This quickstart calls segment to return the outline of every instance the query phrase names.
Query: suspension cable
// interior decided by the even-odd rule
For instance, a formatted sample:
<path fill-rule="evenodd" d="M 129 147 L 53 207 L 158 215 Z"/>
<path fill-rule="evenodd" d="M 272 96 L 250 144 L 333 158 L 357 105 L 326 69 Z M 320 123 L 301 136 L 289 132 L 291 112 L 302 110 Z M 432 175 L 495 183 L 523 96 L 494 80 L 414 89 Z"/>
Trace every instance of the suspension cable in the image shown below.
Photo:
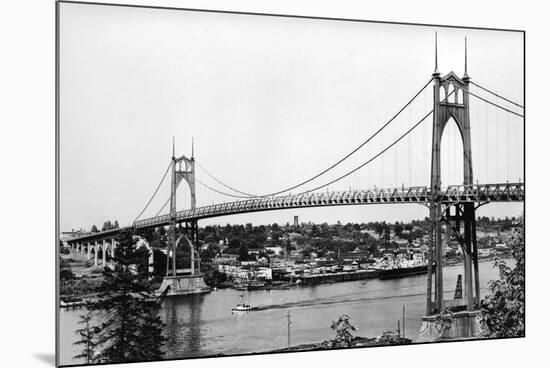
<path fill-rule="evenodd" d="M 524 116 L 518 113 L 504 107 L 496 103 L 490 101 L 473 93 L 458 85 L 454 83 L 452 83 L 455 87 L 461 89 L 463 92 L 473 96 L 485 102 L 503 110 L 523 118 Z"/>
<path fill-rule="evenodd" d="M 196 182 L 197 182 L 208 189 L 219 194 L 231 197 L 237 197 L 235 195 L 218 190 L 206 184 L 200 180 L 196 178 L 195 177 Z M 262 198 L 260 197 L 243 197 L 246 198 Z M 239 198 L 243 198 L 242 196 L 238 196 Z"/>
<path fill-rule="evenodd" d="M 318 178 L 334 168 L 350 157 L 373 139 L 392 122 L 420 95 L 431 82 L 434 78 L 430 78 L 427 82 L 406 104 L 372 135 L 353 150 L 345 156 L 324 170 L 308 179 L 285 189 L 266 194 L 253 196 L 254 195 L 235 195 L 227 193 L 223 194 L 229 196 L 236 198 L 257 198 L 273 196 L 284 193 L 304 185 Z M 236 190 L 216 179 L 221 184 L 228 188 L 240 193 L 245 193 Z"/>
<path fill-rule="evenodd" d="M 478 84 L 473 81 L 470 81 L 470 83 L 487 92 L 493 94 L 493 95 L 502 99 L 508 102 L 521 108 L 523 108 L 525 107 L 521 105 L 494 92 Z"/>
<path fill-rule="evenodd" d="M 300 195 L 305 194 L 321 189 L 339 181 L 354 173 L 368 164 L 375 160 L 399 142 L 416 128 L 432 114 L 434 110 L 430 110 L 422 119 L 420 119 L 417 123 L 407 130 L 407 131 L 377 154 L 345 174 L 325 184 L 319 186 L 315 188 L 307 190 L 295 195 Z M 213 191 L 217 193 L 231 197 L 234 197 L 234 195 L 223 192 L 211 187 L 197 179 L 196 179 L 200 184 Z"/>
<path fill-rule="evenodd" d="M 249 197 L 258 197 L 255 195 L 251 194 L 237 190 L 219 180 L 213 175 L 196 160 L 195 161 L 200 168 L 209 176 L 214 180 L 223 186 L 231 190 Z M 205 184 L 201 182 L 201 184 L 205 185 L 206 186 Z"/>
<path fill-rule="evenodd" d="M 139 214 L 134 220 L 133 223 L 135 223 L 141 216 L 146 210 L 156 195 L 168 173 L 170 168 L 172 164 L 172 161 L 170 161 L 170 163 L 167 168 L 160 182 L 155 190 L 153 194 L 143 209 Z"/>
<path fill-rule="evenodd" d="M 398 138 L 393 142 L 377 154 L 352 170 L 341 176 L 325 184 L 309 190 L 298 194 L 298 195 L 307 193 L 318 190 L 339 181 L 352 174 L 373 161 L 383 154 L 395 145 L 414 130 L 416 128 L 432 114 L 433 110 L 430 111 L 414 125 Z"/>
<path fill-rule="evenodd" d="M 153 217 L 157 217 L 164 209 L 166 207 L 170 200 L 170 196 L 163 205 L 157 212 Z"/>

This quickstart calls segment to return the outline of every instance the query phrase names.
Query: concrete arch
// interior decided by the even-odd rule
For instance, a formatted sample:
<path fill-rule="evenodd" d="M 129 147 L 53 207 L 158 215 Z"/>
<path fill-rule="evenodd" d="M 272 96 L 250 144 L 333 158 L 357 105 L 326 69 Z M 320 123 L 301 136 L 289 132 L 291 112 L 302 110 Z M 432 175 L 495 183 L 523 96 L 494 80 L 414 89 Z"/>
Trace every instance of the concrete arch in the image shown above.
<path fill-rule="evenodd" d="M 200 260 L 198 252 L 195 248 L 192 242 L 187 236 L 183 235 L 182 235 L 177 238 L 176 243 L 176 248 L 182 240 L 186 241 L 189 247 L 191 256 L 191 274 L 195 276 L 195 262 L 197 262 L 197 272 L 200 273 Z"/>
<path fill-rule="evenodd" d="M 463 160 L 465 159 L 464 140 L 463 132 L 453 116 L 451 116 L 445 125 L 441 133 L 441 160 L 442 164 L 441 171 L 441 182 L 442 188 L 462 181 L 464 177 L 464 169 Z"/>
<path fill-rule="evenodd" d="M 145 247 L 149 252 L 149 256 L 148 261 L 149 266 L 148 269 L 151 274 L 154 270 L 153 263 L 154 265 L 154 253 L 153 249 L 147 241 L 146 239 L 140 236 L 136 235 L 134 235 L 134 239 L 138 239 L 135 245 L 138 250 L 141 246 Z"/>

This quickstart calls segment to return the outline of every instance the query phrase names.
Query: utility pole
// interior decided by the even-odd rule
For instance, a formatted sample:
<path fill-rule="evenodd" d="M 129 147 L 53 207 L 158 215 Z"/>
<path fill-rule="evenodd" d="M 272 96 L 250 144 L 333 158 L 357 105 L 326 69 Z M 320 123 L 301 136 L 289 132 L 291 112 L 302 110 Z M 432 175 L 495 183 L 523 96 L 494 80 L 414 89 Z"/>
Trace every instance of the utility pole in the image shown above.
<path fill-rule="evenodd" d="M 401 337 L 400 325 L 400 321 L 398 318 L 397 323 L 397 332 L 399 337 Z"/>
<path fill-rule="evenodd" d="M 291 316 L 289 310 L 287 313 L 287 341 L 288 349 L 290 349 L 290 328 L 291 322 L 290 318 Z"/>
<path fill-rule="evenodd" d="M 405 305 L 403 305 L 403 312 L 402 329 L 402 337 L 405 338 Z"/>

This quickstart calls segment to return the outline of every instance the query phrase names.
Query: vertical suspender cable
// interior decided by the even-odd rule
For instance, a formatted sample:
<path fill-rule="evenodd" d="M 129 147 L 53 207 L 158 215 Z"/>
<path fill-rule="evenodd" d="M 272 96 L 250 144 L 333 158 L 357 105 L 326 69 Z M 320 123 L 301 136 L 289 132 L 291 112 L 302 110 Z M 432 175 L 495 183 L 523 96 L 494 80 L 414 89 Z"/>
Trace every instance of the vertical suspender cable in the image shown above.
<path fill-rule="evenodd" d="M 495 108 L 494 110 L 493 108 L 494 124 L 495 137 L 494 144 L 494 148 L 495 156 L 494 160 L 495 182 L 498 182 L 500 178 L 499 177 L 498 171 L 499 159 L 499 153 L 498 149 L 500 136 L 499 138 L 499 134 L 498 113 Z"/>
<path fill-rule="evenodd" d="M 383 161 L 379 161 L 381 177 L 380 182 L 381 186 L 383 187 L 385 186 L 384 179 L 384 166 Z M 383 144 L 381 140 L 381 147 L 383 147 Z"/>
<path fill-rule="evenodd" d="M 485 174 L 487 177 L 484 182 L 490 183 L 489 176 L 489 105 L 485 104 Z"/>
<path fill-rule="evenodd" d="M 186 193 L 187 195 L 186 191 L 186 187 L 184 186 L 183 186 L 183 209 L 187 209 L 186 200 L 187 198 Z"/>
<path fill-rule="evenodd" d="M 480 159 L 481 155 L 480 148 L 480 130 L 479 107 L 478 105 L 474 105 L 476 118 L 475 124 L 476 130 L 476 134 L 474 135 L 476 140 L 476 153 L 475 151 L 476 163 L 477 171 L 474 177 L 478 179 L 479 181 L 480 167 Z"/>
<path fill-rule="evenodd" d="M 518 172 L 521 179 L 524 175 L 525 166 L 524 168 L 525 159 L 524 155 L 525 151 L 525 147 L 524 145 L 525 139 L 524 135 L 525 133 L 524 129 L 524 124 L 521 124 L 519 129 L 520 133 L 519 135 L 518 133 L 519 140 L 519 144 L 520 152 L 518 152 L 518 158 L 519 156 L 518 164 L 518 168 L 519 168 Z M 525 178 L 522 179 L 525 180 Z"/>
<path fill-rule="evenodd" d="M 407 138 L 408 158 L 408 181 L 407 186 L 411 186 L 412 184 L 411 176 L 412 174 L 412 164 L 411 143 L 412 145 L 411 135 L 408 135 Z M 410 107 L 408 111 L 408 123 L 410 127 L 411 121 L 411 112 L 412 106 Z"/>
<path fill-rule="evenodd" d="M 506 115 L 506 142 L 507 142 L 506 146 L 506 150 L 507 176 L 507 180 L 510 180 L 510 153 L 509 155 L 510 147 L 510 139 L 509 124 L 510 120 L 508 115 Z"/>
<path fill-rule="evenodd" d="M 398 147 L 395 147 L 394 150 L 394 177 L 393 184 L 395 187 L 399 187 L 398 178 L 397 172 L 398 168 L 397 161 L 398 163 Z"/>

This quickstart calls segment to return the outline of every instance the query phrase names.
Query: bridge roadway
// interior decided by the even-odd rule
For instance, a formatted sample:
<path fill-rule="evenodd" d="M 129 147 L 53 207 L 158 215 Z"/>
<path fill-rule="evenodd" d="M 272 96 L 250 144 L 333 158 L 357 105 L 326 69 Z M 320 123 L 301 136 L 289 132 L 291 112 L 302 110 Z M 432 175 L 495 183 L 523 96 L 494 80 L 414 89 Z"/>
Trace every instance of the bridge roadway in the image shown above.
<path fill-rule="evenodd" d="M 428 187 L 424 186 L 404 188 L 379 188 L 364 190 L 356 190 L 322 193 L 308 193 L 271 197 L 255 198 L 200 207 L 177 212 L 176 218 L 178 223 L 208 218 L 245 213 L 284 209 L 315 207 L 353 205 L 380 204 L 418 204 L 429 205 L 431 193 Z M 493 202 L 499 202 L 524 201 L 524 183 L 503 183 L 496 184 L 453 185 L 443 189 L 437 198 L 444 204 L 471 202 L 482 204 Z M 170 220 L 170 214 L 136 221 L 133 225 L 125 228 L 145 229 L 168 225 Z M 122 229 L 115 229 L 86 235 L 68 240 L 68 244 L 97 240 L 114 237 Z"/>

